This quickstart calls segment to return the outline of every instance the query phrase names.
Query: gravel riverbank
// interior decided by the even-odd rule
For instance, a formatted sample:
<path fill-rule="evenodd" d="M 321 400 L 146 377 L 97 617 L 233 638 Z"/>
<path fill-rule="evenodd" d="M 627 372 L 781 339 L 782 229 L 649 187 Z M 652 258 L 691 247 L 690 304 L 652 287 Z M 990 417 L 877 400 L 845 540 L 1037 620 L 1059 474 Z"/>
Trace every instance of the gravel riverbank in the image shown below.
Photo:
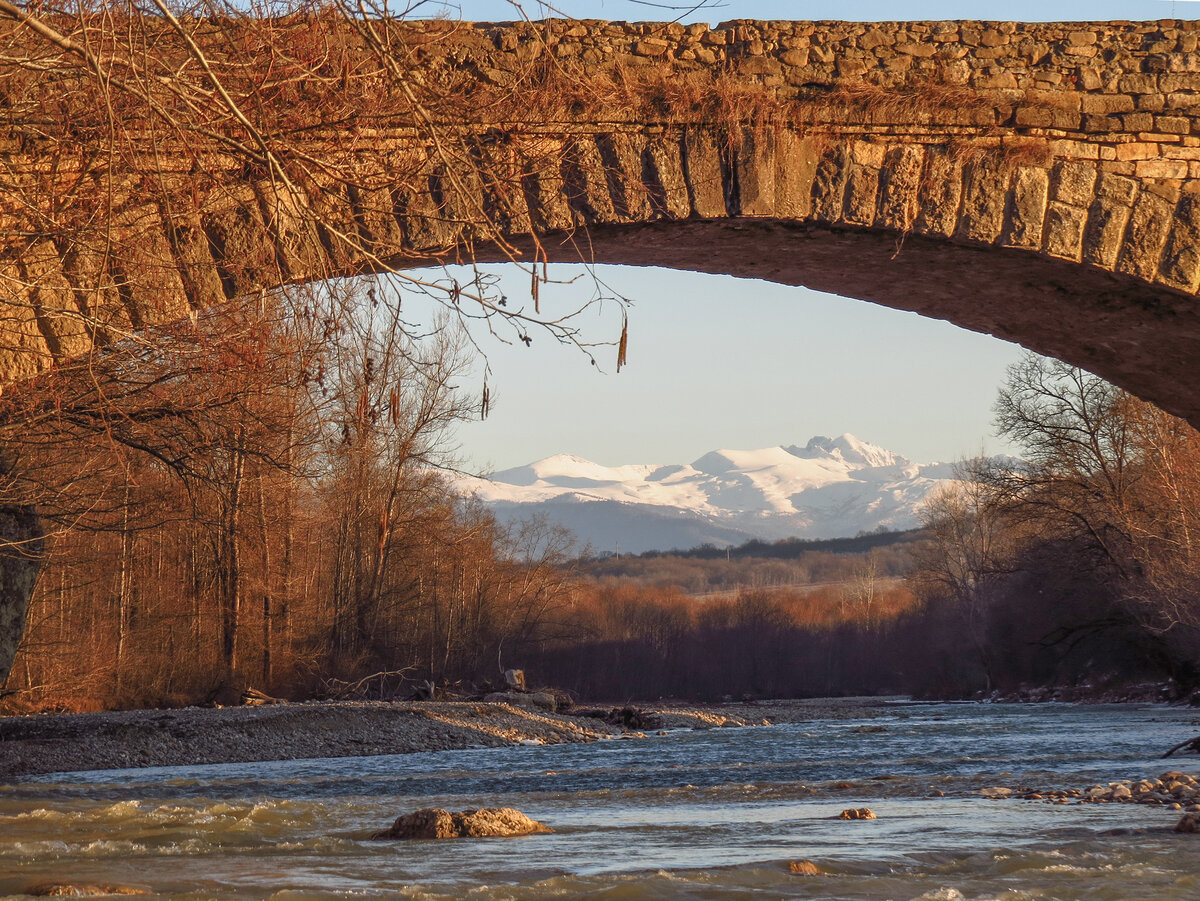
<path fill-rule="evenodd" d="M 0 781 L 12 783 L 35 774 L 86 770 L 390 754 L 509 745 L 515 743 L 589 742 L 607 738 L 637 738 L 645 733 L 613 725 L 597 717 L 543 712 L 505 703 L 439 702 L 325 702 L 291 703 L 257 707 L 193 708 L 29 716 L 0 718 Z M 709 728 L 864 716 L 885 701 L 873 698 L 710 705 L 639 704 L 639 709 L 654 716 L 652 728 Z"/>

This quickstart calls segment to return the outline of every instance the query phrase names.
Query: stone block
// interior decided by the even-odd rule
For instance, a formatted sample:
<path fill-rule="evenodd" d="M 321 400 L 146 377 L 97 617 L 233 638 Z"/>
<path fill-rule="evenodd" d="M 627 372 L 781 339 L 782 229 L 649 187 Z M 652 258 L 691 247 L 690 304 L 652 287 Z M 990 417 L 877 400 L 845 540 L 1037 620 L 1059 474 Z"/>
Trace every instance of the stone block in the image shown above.
<path fill-rule="evenodd" d="M 767 75 L 779 75 L 783 73 L 783 66 L 780 61 L 770 57 L 760 56 L 737 59 L 734 64 L 738 73 L 744 75 L 760 76 Z M 861 72 L 867 71 L 865 65 Z"/>
<path fill-rule="evenodd" d="M 178 268 L 182 284 L 190 306 L 199 309 L 226 300 L 226 295 L 220 274 L 212 256 L 208 238 L 204 231 L 199 212 L 194 207 L 172 212 L 161 205 L 160 212 L 164 226 L 164 232 Z M 283 223 L 288 219 L 282 210 L 272 204 L 267 207 L 275 212 L 269 217 L 265 217 L 270 232 L 281 253 L 286 254 L 286 240 Z M 283 198 L 273 198 L 280 207 L 284 204 Z"/>
<path fill-rule="evenodd" d="M 1188 177 L 1188 166 L 1186 160 L 1164 159 L 1156 159 L 1154 160 L 1141 160 L 1136 163 L 1135 173 L 1140 178 L 1171 179 L 1180 179 Z"/>
<path fill-rule="evenodd" d="M 1200 107 L 1200 93 L 1193 91 L 1185 91 L 1181 92 L 1170 92 L 1165 95 L 1165 108 L 1173 110 L 1193 110 L 1197 107 Z"/>
<path fill-rule="evenodd" d="M 1048 205 L 1045 223 L 1045 251 L 1052 256 L 1077 261 L 1081 260 L 1084 230 L 1087 217 L 1087 210 L 1056 201 L 1051 201 Z"/>
<path fill-rule="evenodd" d="M 1131 112 L 1135 109 L 1134 97 L 1128 94 L 1086 94 L 1081 97 L 1081 109 L 1085 114 L 1108 115 L 1119 113 Z"/>
<path fill-rule="evenodd" d="M 568 204 L 578 225 L 600 224 L 617 222 L 622 218 L 614 207 L 606 164 L 595 136 L 578 136 L 571 139 L 564 154 L 562 174 Z"/>
<path fill-rule="evenodd" d="M 1017 89 L 1019 85 L 1015 75 L 1007 72 L 999 72 L 985 75 L 977 75 L 973 80 L 974 86 L 982 90 Z"/>
<path fill-rule="evenodd" d="M 874 225 L 878 204 L 880 177 L 880 170 L 854 162 L 849 168 L 843 217 L 845 221 L 860 225 Z"/>
<path fill-rule="evenodd" d="M 51 367 L 54 359 L 39 326 L 30 289 L 24 286 L 26 277 L 15 260 L 0 260 L 0 284 L 5 285 L 5 292 L 9 300 L 4 316 L 0 318 L 0 365 L 8 383 L 31 378 Z M 20 636 L 20 629 L 11 638 L 11 652 L 15 652 L 16 643 Z M 7 634 L 1 641 L 9 639 Z"/>
<path fill-rule="evenodd" d="M 1191 133 L 1192 120 L 1190 118 L 1178 116 L 1165 116 L 1161 115 L 1154 117 L 1154 126 L 1155 131 L 1171 134 L 1175 134 L 1186 135 Z"/>
<path fill-rule="evenodd" d="M 737 210 L 730 209 L 731 214 L 761 217 L 773 217 L 776 213 L 775 206 L 776 192 L 775 179 L 776 165 L 774 131 L 766 126 L 758 128 L 743 128 L 740 142 L 735 149 L 732 159 L 737 181 L 739 205 Z"/>
<path fill-rule="evenodd" d="M 711 130 L 690 127 L 685 131 L 684 144 L 684 165 L 689 193 L 694 213 L 703 218 L 714 218 L 728 215 L 718 142 L 722 138 Z"/>
<path fill-rule="evenodd" d="M 1109 173 L 1102 173 L 1098 179 L 1095 190 L 1096 196 L 1105 201 L 1131 207 L 1137 192 L 1137 183 L 1134 179 Z"/>
<path fill-rule="evenodd" d="M 683 164 L 683 152 L 678 134 L 670 133 L 650 138 L 643 153 L 643 179 L 647 184 L 647 191 L 658 214 L 671 219 L 685 219 L 691 212 L 687 180 Z"/>
<path fill-rule="evenodd" d="M 633 51 L 636 55 L 646 57 L 657 57 L 666 55 L 670 45 L 667 41 L 655 38 L 645 38 L 634 45 Z"/>
<path fill-rule="evenodd" d="M 871 50 L 881 46 L 891 46 L 894 42 L 894 37 L 886 31 L 876 28 L 872 28 L 858 38 L 857 43 L 860 48 L 866 50 Z"/>
<path fill-rule="evenodd" d="M 816 173 L 813 184 L 813 214 L 822 221 L 829 223 L 837 222 L 842 219 L 848 176 L 851 165 L 848 148 L 843 144 L 837 144 L 822 153 L 816 169 Z"/>
<path fill-rule="evenodd" d="M 1115 149 L 1115 153 L 1117 161 L 1133 161 L 1151 159 L 1155 159 L 1161 156 L 1161 149 L 1157 143 L 1137 142 L 1118 144 Z"/>
<path fill-rule="evenodd" d="M 109 270 L 109 259 L 100 236 L 77 235 L 74 239 L 63 235 L 55 239 L 56 248 L 61 255 L 64 274 L 71 285 L 76 305 L 87 318 L 90 327 L 95 334 L 97 343 L 107 343 L 133 327 L 120 293 Z M 210 290 L 214 296 L 223 297 L 219 281 Z M 199 230 L 199 216 L 193 210 L 192 219 Z M 0 347 L 6 340 L 0 336 Z M 203 250 L 207 254 L 206 241 Z M 0 285 L 5 282 L 0 276 Z"/>
<path fill-rule="evenodd" d="M 1158 85 L 1160 91 L 1164 93 L 1181 92 L 1195 92 L 1200 91 L 1200 78 L 1194 73 L 1171 72 L 1159 76 Z"/>
<path fill-rule="evenodd" d="M 1129 95 L 1159 93 L 1158 76 L 1151 74 L 1127 74 L 1120 78 L 1118 84 L 1121 92 Z"/>
<path fill-rule="evenodd" d="M 1096 134 L 1120 133 L 1124 131 L 1124 126 L 1119 117 L 1099 115 L 1085 115 L 1083 118 L 1082 129 L 1085 133 Z"/>
<path fill-rule="evenodd" d="M 1153 282 L 1158 272 L 1160 260 L 1174 211 L 1174 204 L 1150 192 L 1142 191 L 1135 203 L 1126 231 L 1124 244 L 1118 257 L 1117 271 Z"/>
<path fill-rule="evenodd" d="M 979 161 L 964 167 L 962 205 L 955 234 L 959 238 L 982 243 L 992 243 L 998 238 L 1003 227 L 1006 205 L 1008 175 L 1006 171 L 990 161 Z"/>
<path fill-rule="evenodd" d="M 91 347 L 92 341 L 70 282 L 66 277 L 57 247 L 50 241 L 43 238 L 25 246 L 17 259 L 22 285 L 19 289 L 32 308 L 37 328 L 48 352 L 55 361 L 85 354 Z"/>
<path fill-rule="evenodd" d="M 1089 209 L 1082 250 L 1082 261 L 1110 270 L 1115 268 L 1122 245 L 1125 230 L 1130 217 L 1131 207 L 1126 203 L 1117 202 L 1114 198 L 1100 193 Z M 1101 178 L 1121 178 L 1107 175 Z"/>
<path fill-rule="evenodd" d="M 776 215 L 782 218 L 805 219 L 812 213 L 812 194 L 819 156 L 811 139 L 805 139 L 791 129 L 781 129 L 776 132 L 776 163 L 775 182 L 776 194 L 775 203 Z"/>
<path fill-rule="evenodd" d="M 616 132 L 596 136 L 596 145 L 604 167 L 603 171 L 615 217 L 623 221 L 643 221 L 650 217 L 651 205 L 644 179 L 644 168 L 643 153 L 646 141 L 645 136 Z"/>
<path fill-rule="evenodd" d="M 1013 177 L 1008 202 L 1005 227 L 1000 240 L 1004 245 L 1041 249 L 1042 233 L 1048 200 L 1050 176 L 1046 169 L 1034 167 L 1022 167 L 1017 170 Z"/>
<path fill-rule="evenodd" d="M 888 150 L 881 173 L 877 225 L 901 231 L 908 231 L 912 226 L 916 216 L 924 152 L 920 145 L 905 145 Z"/>
<path fill-rule="evenodd" d="M 1124 128 L 1127 132 L 1143 132 L 1153 130 L 1155 118 L 1150 112 L 1133 112 L 1120 115 L 1121 120 Z"/>
<path fill-rule="evenodd" d="M 1200 284 L 1200 196 L 1188 194 L 1181 198 L 1176 208 L 1168 238 L 1165 245 L 1159 270 L 1158 282 L 1195 294 Z"/>
<path fill-rule="evenodd" d="M 1059 161 L 1054 165 L 1051 198 L 1057 201 L 1085 209 L 1091 203 L 1098 172 L 1094 165 L 1084 160 Z"/>
<path fill-rule="evenodd" d="M 944 149 L 928 149 L 925 154 L 925 169 L 920 186 L 920 198 L 915 230 L 925 234 L 949 236 L 955 233 L 958 210 L 962 195 L 962 169 Z"/>

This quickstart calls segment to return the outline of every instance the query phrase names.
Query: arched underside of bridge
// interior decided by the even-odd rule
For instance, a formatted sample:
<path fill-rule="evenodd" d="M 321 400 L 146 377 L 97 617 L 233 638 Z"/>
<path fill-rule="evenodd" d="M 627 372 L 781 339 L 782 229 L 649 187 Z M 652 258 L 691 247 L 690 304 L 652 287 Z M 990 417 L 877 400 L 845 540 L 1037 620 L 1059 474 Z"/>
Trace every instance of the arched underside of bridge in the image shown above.
<path fill-rule="evenodd" d="M 663 267 L 794 285 L 920 314 L 1010 341 L 1089 370 L 1193 423 L 1200 423 L 1200 398 L 1193 393 L 1200 360 L 1200 305 L 1187 295 L 1099 269 L 1008 248 L 981 247 L 890 231 L 780 220 L 735 218 L 722 220 L 695 220 L 591 228 L 585 238 L 544 236 L 542 246 L 554 261 L 579 261 L 579 245 L 585 242 L 592 263 Z M 730 297 L 726 323 L 730 329 L 754 315 L 752 289 Z M 828 340 L 853 342 L 854 335 L 828 335 Z M 687 298 L 670 300 L 686 316 Z M 483 251 L 479 259 L 503 260 L 505 256 Z"/>

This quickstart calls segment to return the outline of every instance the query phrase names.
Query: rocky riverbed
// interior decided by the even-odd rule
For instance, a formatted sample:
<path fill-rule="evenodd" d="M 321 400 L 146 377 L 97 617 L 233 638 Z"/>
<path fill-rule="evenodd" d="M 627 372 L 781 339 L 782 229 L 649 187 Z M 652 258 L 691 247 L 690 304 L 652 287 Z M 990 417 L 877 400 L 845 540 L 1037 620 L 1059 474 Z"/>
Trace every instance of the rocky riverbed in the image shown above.
<path fill-rule="evenodd" d="M 329 757 L 363 756 L 511 745 L 515 743 L 548 744 L 642 737 L 649 731 L 689 728 L 700 729 L 862 716 L 866 709 L 884 704 L 882 699 L 841 699 L 837 701 L 781 701 L 756 704 L 696 705 L 652 704 L 635 708 L 645 718 L 634 727 L 604 720 L 600 715 L 624 709 L 610 705 L 588 708 L 588 717 L 552 712 L 509 702 L 327 702 L 289 703 L 257 707 L 194 708 L 32 716 L 0 718 L 0 780 L 11 783 L 33 774 L 88 770 Z"/>
<path fill-rule="evenodd" d="M 1126 780 L 1093 785 L 1083 788 L 1069 788 L 991 787 L 979 791 L 983 797 L 995 800 L 1018 799 L 1060 804 L 1136 803 L 1160 806 L 1174 811 L 1200 812 L 1200 779 L 1177 770 L 1170 770 L 1157 777 L 1140 780 Z"/>

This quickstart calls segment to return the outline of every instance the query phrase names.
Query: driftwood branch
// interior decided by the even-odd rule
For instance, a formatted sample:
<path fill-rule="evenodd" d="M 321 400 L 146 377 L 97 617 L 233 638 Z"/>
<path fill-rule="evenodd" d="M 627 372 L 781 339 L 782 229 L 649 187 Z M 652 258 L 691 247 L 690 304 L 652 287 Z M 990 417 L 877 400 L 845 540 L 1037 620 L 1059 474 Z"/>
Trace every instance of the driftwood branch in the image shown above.
<path fill-rule="evenodd" d="M 1172 747 L 1161 756 L 1164 758 L 1169 757 L 1178 751 L 1185 749 L 1196 752 L 1200 752 L 1200 735 L 1186 740 Z"/>

